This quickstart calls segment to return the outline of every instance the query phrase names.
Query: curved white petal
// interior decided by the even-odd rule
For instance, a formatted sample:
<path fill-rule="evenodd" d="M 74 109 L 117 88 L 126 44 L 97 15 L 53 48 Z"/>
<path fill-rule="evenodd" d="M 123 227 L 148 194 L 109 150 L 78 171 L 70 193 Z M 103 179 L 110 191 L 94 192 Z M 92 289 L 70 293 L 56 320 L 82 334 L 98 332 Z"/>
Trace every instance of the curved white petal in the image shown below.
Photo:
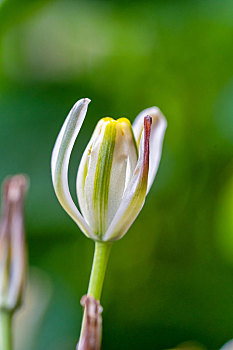
<path fill-rule="evenodd" d="M 83 217 L 77 208 L 73 201 L 69 190 L 68 179 L 68 169 L 69 161 L 72 149 L 85 117 L 87 111 L 87 107 L 90 101 L 88 98 L 77 101 L 71 110 L 66 119 L 58 136 L 53 150 L 51 162 L 52 175 L 52 179 L 55 192 L 60 203 L 66 211 L 77 224 L 84 233 L 89 237 L 96 239 L 96 237 Z"/>
<path fill-rule="evenodd" d="M 88 170 L 90 166 L 90 157 L 91 151 L 93 147 L 93 144 L 96 144 L 99 134 L 98 134 L 94 132 L 82 156 L 77 173 L 76 184 L 77 195 L 80 209 L 86 221 L 91 228 L 91 220 L 88 220 L 90 216 L 92 220 L 92 213 L 90 213 L 87 207 L 86 197 L 85 192 L 85 187 L 87 175 Z M 93 185 L 91 190 L 93 193 L 93 188 L 94 186 Z M 99 122 L 97 125 L 101 124 Z M 93 233 L 94 231 L 92 227 Z"/>
<path fill-rule="evenodd" d="M 147 114 L 152 117 L 152 124 L 151 129 L 150 146 L 149 169 L 148 182 L 147 193 L 148 193 L 152 185 L 157 172 L 160 161 L 164 136 L 167 125 L 166 119 L 158 107 L 152 107 L 144 110 L 137 116 L 132 126 L 137 144 L 139 144 L 143 129 L 144 118 Z"/>
<path fill-rule="evenodd" d="M 149 164 L 149 150 L 150 134 L 151 118 L 147 116 L 145 119 L 144 129 L 142 133 L 140 144 L 139 156 L 137 164 L 132 177 L 125 191 L 120 205 L 106 233 L 103 237 L 103 241 L 113 241 L 122 237 L 128 230 L 138 215 L 144 203 L 146 195 L 147 187 Z"/>

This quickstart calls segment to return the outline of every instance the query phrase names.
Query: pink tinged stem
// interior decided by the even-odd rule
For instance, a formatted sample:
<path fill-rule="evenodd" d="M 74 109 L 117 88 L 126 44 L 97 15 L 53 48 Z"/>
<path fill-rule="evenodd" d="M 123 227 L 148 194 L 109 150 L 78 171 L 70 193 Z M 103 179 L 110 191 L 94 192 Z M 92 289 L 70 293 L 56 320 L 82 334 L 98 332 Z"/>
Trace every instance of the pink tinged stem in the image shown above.
<path fill-rule="evenodd" d="M 84 308 L 84 327 L 83 332 L 81 336 L 77 345 L 76 350 L 100 350 L 101 346 L 102 330 L 102 319 L 101 315 L 102 311 L 102 308 L 99 301 L 98 301 L 93 297 L 88 295 L 84 295 L 81 300 L 81 304 Z"/>

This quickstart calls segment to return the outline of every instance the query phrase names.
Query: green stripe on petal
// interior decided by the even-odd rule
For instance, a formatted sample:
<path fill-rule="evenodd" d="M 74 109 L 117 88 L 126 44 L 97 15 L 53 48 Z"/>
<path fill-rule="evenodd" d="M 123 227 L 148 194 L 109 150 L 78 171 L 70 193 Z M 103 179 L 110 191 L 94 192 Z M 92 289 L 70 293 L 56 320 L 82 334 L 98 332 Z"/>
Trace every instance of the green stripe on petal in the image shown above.
<path fill-rule="evenodd" d="M 105 231 L 107 223 L 106 220 L 108 208 L 108 203 L 109 187 L 111 172 L 113 156 L 114 149 L 115 145 L 116 133 L 116 122 L 112 120 L 107 124 L 105 129 L 103 141 L 100 148 L 96 169 L 94 185 L 93 200 L 93 206 L 95 214 L 98 224 L 98 232 L 95 234 L 102 235 Z"/>
<path fill-rule="evenodd" d="M 77 178 L 77 191 L 80 208 L 85 219 L 100 240 L 107 230 L 119 207 L 125 190 L 133 175 L 138 159 L 138 152 L 135 141 L 130 122 L 125 118 L 121 118 L 117 120 L 110 118 L 103 118 L 98 123 L 95 129 L 92 137 L 82 157 L 79 168 Z"/>

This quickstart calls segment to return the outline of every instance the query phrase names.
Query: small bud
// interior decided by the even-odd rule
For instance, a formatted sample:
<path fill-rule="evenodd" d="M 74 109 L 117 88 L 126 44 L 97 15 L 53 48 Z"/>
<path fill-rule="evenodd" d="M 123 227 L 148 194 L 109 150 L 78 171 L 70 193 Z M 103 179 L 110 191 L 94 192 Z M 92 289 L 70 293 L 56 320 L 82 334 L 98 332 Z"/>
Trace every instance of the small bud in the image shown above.
<path fill-rule="evenodd" d="M 2 197 L 2 216 L 0 226 L 0 308 L 9 311 L 13 311 L 20 305 L 22 298 L 24 289 L 26 270 L 26 253 L 24 237 L 23 212 L 23 205 L 25 194 L 27 187 L 27 178 L 23 175 L 15 175 L 17 176 L 10 177 L 5 180 L 3 184 Z"/>

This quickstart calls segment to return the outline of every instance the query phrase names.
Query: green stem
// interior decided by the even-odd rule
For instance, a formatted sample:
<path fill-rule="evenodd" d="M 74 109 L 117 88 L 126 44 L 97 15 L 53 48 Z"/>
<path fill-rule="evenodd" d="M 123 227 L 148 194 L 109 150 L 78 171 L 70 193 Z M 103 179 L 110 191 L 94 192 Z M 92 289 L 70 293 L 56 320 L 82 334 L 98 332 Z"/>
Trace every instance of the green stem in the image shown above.
<path fill-rule="evenodd" d="M 96 242 L 95 245 L 95 250 L 92 268 L 89 284 L 88 292 L 87 294 L 94 297 L 96 300 L 100 300 L 103 284 L 107 265 L 110 253 L 111 247 L 111 243 L 101 242 Z"/>
<path fill-rule="evenodd" d="M 88 290 L 87 295 L 94 297 L 96 300 L 100 300 L 103 284 L 106 270 L 109 257 L 112 244 L 111 243 L 99 242 L 95 242 L 95 251 L 94 256 L 91 273 Z M 83 335 L 85 326 L 86 314 L 85 310 L 84 309 L 80 338 L 81 339 Z"/>
<path fill-rule="evenodd" d="M 12 313 L 9 312 L 4 310 L 0 310 L 0 350 L 11 350 L 13 349 L 12 344 Z"/>

